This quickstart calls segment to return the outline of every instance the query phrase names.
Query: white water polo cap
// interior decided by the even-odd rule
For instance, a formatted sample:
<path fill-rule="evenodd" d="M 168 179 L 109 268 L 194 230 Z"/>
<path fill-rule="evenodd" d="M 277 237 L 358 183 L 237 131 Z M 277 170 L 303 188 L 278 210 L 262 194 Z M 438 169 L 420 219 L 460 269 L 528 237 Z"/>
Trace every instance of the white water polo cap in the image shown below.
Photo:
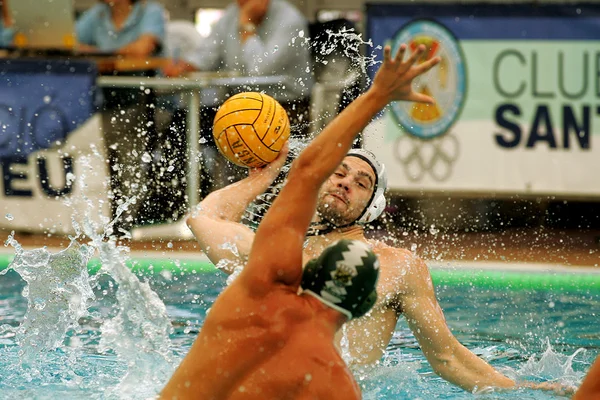
<path fill-rule="evenodd" d="M 301 286 L 303 292 L 317 298 L 323 303 L 345 315 L 349 320 L 366 314 L 373 306 L 377 299 L 376 285 L 379 274 L 379 261 L 374 252 L 363 241 L 342 239 L 325 249 L 318 258 L 309 261 L 305 266 L 302 277 Z"/>
<path fill-rule="evenodd" d="M 373 221 L 379 217 L 383 212 L 386 206 L 385 192 L 387 188 L 387 176 L 384 164 L 380 163 L 372 152 L 364 149 L 352 149 L 348 152 L 347 156 L 357 157 L 369 164 L 375 173 L 374 189 L 370 199 L 362 213 L 355 222 L 365 224 Z"/>

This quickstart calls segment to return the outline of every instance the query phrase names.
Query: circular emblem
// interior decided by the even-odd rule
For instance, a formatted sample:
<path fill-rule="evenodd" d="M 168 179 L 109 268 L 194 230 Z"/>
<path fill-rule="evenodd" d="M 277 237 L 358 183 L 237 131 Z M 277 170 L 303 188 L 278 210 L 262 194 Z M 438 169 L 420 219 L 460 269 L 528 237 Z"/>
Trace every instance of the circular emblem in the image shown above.
<path fill-rule="evenodd" d="M 448 29 L 436 22 L 428 20 L 418 20 L 409 23 L 400 29 L 393 39 L 392 48 L 393 55 L 402 43 L 406 43 L 410 51 L 414 50 L 420 45 L 426 45 L 426 50 L 419 62 L 423 62 L 436 56 L 441 57 L 441 62 L 425 74 L 415 79 L 413 83 L 414 90 L 435 98 L 436 104 L 432 105 L 409 102 L 392 102 L 391 107 L 392 114 L 405 132 L 423 139 L 435 138 L 442 135 L 448 131 L 458 117 L 465 100 L 466 86 L 464 57 L 457 41 Z"/>
<path fill-rule="evenodd" d="M 336 270 L 331 273 L 331 275 L 334 280 L 336 284 L 340 285 L 349 286 L 352 284 L 352 280 L 357 274 L 356 267 L 347 265 L 341 262 L 336 262 Z"/>

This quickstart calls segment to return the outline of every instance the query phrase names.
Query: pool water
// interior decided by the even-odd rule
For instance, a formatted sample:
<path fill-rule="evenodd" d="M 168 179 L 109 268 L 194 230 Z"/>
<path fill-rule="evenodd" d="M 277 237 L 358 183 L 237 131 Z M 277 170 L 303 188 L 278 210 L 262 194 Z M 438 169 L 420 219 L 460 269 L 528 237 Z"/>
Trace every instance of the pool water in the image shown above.
<path fill-rule="evenodd" d="M 11 270 L 0 276 L 0 398 L 21 399 L 85 399 L 152 398 L 162 387 L 192 344 L 209 308 L 227 282 L 221 273 L 173 273 L 165 271 L 137 276 L 149 285 L 122 282 L 120 294 L 114 277 L 99 274 L 89 277 L 94 296 L 87 304 L 87 313 L 60 335 L 55 349 L 45 350 L 36 341 L 61 324 L 27 320 L 29 331 L 23 332 L 25 314 L 34 315 L 27 305 L 45 311 L 51 303 L 23 297 L 25 282 L 19 274 Z M 561 293 L 531 290 L 501 290 L 467 285 L 437 286 L 437 294 L 449 326 L 460 342 L 513 379 L 555 380 L 568 384 L 578 384 L 594 358 L 600 351 L 600 332 L 597 315 L 600 311 L 600 292 L 588 291 Z M 363 390 L 363 399 L 469 399 L 474 397 L 444 381 L 433 373 L 405 322 L 401 319 L 381 365 L 353 370 Z M 554 394 L 530 390 L 477 395 L 485 399 L 548 399 L 561 398 Z M 171 323 L 162 339 L 160 313 L 164 309 Z M 144 287 L 158 295 L 147 300 Z M 33 296 L 33 288 L 24 294 Z M 46 314 L 57 313 L 51 307 Z M 162 347 L 165 343 L 169 346 L 166 353 Z"/>

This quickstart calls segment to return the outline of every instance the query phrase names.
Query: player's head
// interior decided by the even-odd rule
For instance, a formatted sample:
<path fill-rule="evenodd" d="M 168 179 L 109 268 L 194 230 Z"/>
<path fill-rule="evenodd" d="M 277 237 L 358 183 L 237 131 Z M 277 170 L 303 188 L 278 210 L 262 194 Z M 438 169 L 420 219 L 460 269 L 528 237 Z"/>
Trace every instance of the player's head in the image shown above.
<path fill-rule="evenodd" d="M 339 227 L 346 226 L 356 223 L 368 223 L 376 219 L 384 210 L 386 203 L 384 193 L 387 187 L 387 177 L 384 165 L 377 160 L 373 153 L 363 149 L 352 149 L 347 155 L 331 177 L 324 183 L 319 194 L 319 201 L 317 209 L 320 217 L 331 224 Z"/>
<path fill-rule="evenodd" d="M 303 271 L 301 286 L 303 292 L 315 297 L 328 306 L 343 314 L 349 319 L 360 317 L 369 311 L 377 301 L 376 285 L 379 273 L 379 263 L 377 257 L 363 241 L 342 239 L 324 250 L 319 257 L 308 262 Z"/>

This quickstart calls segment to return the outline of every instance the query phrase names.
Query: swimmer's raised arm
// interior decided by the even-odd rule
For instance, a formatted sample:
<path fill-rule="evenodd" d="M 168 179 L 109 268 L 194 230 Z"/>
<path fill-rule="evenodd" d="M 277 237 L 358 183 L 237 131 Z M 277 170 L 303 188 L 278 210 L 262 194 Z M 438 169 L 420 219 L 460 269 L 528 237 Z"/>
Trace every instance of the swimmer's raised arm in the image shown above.
<path fill-rule="evenodd" d="M 481 389 L 490 387 L 499 388 L 510 388 L 515 386 L 515 382 L 500 373 L 482 359 L 471 352 L 458 341 L 447 326 L 443 312 L 436 298 L 429 270 L 422 259 L 407 251 L 393 248 L 379 252 L 380 262 L 392 265 L 402 265 L 406 266 L 397 293 L 396 304 L 402 304 L 402 311 L 424 354 L 435 373 L 444 379 L 470 392 L 476 389 Z"/>
<path fill-rule="evenodd" d="M 286 184 L 261 223 L 257 231 L 249 261 L 240 278 L 251 279 L 256 283 L 278 282 L 289 285 L 299 285 L 302 272 L 302 248 L 306 232 L 315 212 L 318 192 L 322 184 L 336 169 L 348 152 L 356 136 L 362 131 L 375 115 L 379 112 L 391 101 L 402 100 L 434 103 L 432 98 L 415 92 L 412 87 L 413 79 L 427 71 L 440 61 L 437 57 L 415 66 L 416 62 L 426 49 L 422 45 L 404 62 L 406 45 L 402 45 L 395 57 L 391 57 L 391 49 L 388 45 L 384 50 L 384 60 L 374 79 L 372 86 L 354 101 L 341 113 L 307 146 L 293 163 Z"/>
<path fill-rule="evenodd" d="M 255 198 L 264 192 L 275 179 L 285 162 L 288 151 L 287 144 L 275 160 L 263 168 L 251 170 L 246 178 L 209 194 L 186 218 L 186 222 L 196 238 L 202 250 L 214 264 L 219 266 L 222 271 L 228 274 L 232 274 L 236 266 L 245 264 L 254 238 L 254 232 L 241 222 L 244 211 Z"/>

